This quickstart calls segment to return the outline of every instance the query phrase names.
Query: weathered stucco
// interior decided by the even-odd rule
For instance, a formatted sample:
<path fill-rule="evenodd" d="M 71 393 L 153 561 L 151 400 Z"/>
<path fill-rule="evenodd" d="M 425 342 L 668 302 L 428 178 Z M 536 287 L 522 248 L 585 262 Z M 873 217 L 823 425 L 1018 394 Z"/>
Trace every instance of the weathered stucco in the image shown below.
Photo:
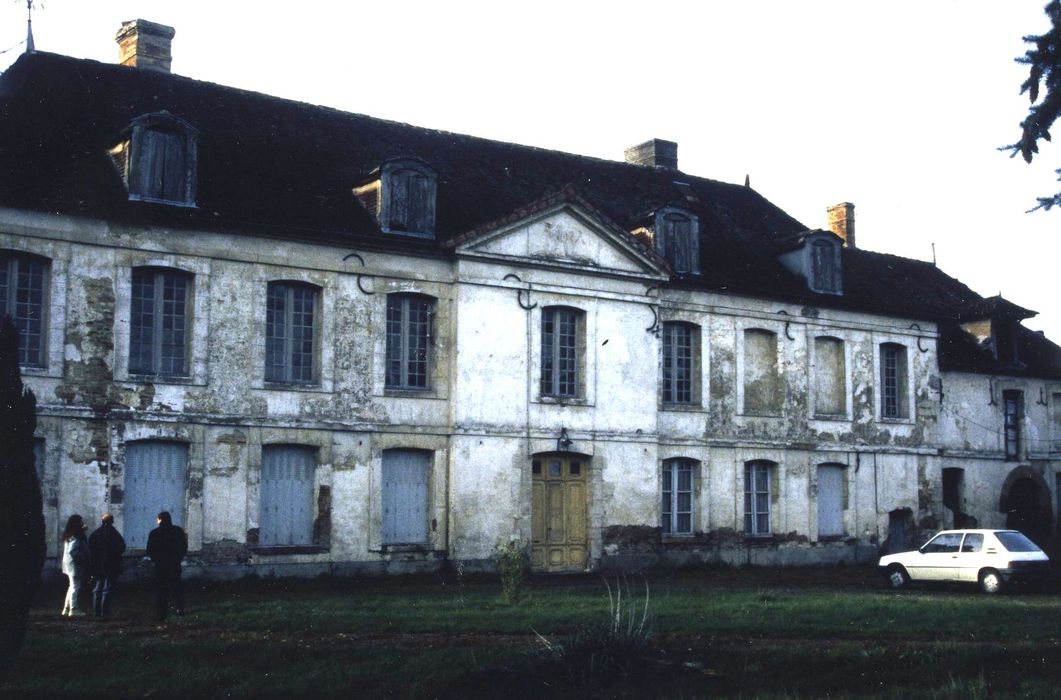
<path fill-rule="evenodd" d="M 947 524 L 941 485 L 943 468 L 962 466 L 966 511 L 988 527 L 1005 521 L 997 509 L 1001 445 L 973 426 L 998 423 L 997 408 L 988 405 L 988 378 L 954 374 L 939 379 L 934 327 L 923 321 L 789 305 L 719 293 L 660 288 L 666 272 L 571 207 L 538 215 L 458 248 L 451 259 L 359 250 L 364 268 L 342 248 L 227 234 L 109 228 L 96 222 L 0 211 L 0 248 L 34 251 L 51 258 L 48 366 L 25 373 L 41 404 L 40 436 L 46 441 L 44 486 L 53 557 L 61 519 L 78 511 L 90 521 L 109 509 L 123 524 L 125 444 L 151 438 L 188 444 L 187 511 L 174 516 L 190 532 L 190 568 L 215 575 L 412 570 L 457 562 L 486 567 L 498 543 L 532 538 L 531 458 L 559 451 L 580 455 L 586 465 L 587 565 L 605 568 L 709 563 L 796 564 L 867 560 L 888 537 L 889 513 L 909 511 L 916 533 Z M 166 380 L 128 374 L 130 268 L 141 265 L 173 267 L 194 275 L 188 377 Z M 302 445 L 316 450 L 311 545 L 291 549 L 258 547 L 262 448 L 271 445 Z M 264 382 L 266 285 L 272 280 L 293 280 L 319 286 L 317 381 L 305 387 Z M 421 449 L 431 454 L 426 489 L 427 541 L 413 547 L 381 543 L 383 453 L 392 449 Z M 392 391 L 385 386 L 387 294 L 424 294 L 434 299 L 427 391 Z M 559 400 L 541 393 L 542 312 L 551 305 L 580 310 L 580 395 Z M 695 325 L 699 364 L 692 405 L 661 404 L 659 324 L 672 319 Z M 1053 489 L 1057 465 L 1048 459 L 1061 443 L 1061 386 L 1025 382 L 1028 459 Z M 693 460 L 692 533 L 661 534 L 662 464 L 671 459 Z M 906 347 L 905 417 L 882 419 L 878 392 L 881 343 Z M 745 467 L 752 462 L 770 465 L 769 535 L 751 538 L 745 533 Z M 817 473 L 819 464 L 842 466 L 842 537 L 818 538 Z M 814 349 L 816 337 L 839 340 L 843 372 L 820 382 Z M 843 395 L 825 412 L 815 401 L 824 381 Z M 771 342 L 747 349 L 748 331 L 767 331 Z M 1041 384 L 1047 405 L 1035 404 Z"/>

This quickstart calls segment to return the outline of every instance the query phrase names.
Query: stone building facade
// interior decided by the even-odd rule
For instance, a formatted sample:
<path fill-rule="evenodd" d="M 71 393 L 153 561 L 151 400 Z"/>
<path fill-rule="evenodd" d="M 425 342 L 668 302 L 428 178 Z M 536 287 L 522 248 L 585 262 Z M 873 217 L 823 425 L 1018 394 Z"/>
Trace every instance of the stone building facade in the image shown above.
<path fill-rule="evenodd" d="M 190 536 L 189 568 L 212 576 L 413 571 L 453 564 L 488 568 L 496 545 L 518 539 L 541 572 L 695 564 L 809 564 L 865 561 L 955 521 L 1004 526 L 1014 503 L 1026 504 L 1008 523 L 1054 531 L 1061 433 L 1061 349 L 1019 326 L 1020 307 L 984 299 L 931 265 L 855 248 L 853 205 L 830 211 L 831 231 L 809 230 L 750 189 L 695 177 L 678 171 L 676 144 L 650 140 L 616 163 L 430 131 L 193 81 L 168 73 L 171 29 L 137 21 L 119 33 L 125 65 L 113 66 L 41 53 L 24 55 L 0 80 L 4 164 L 0 189 L 0 309 L 21 324 L 24 379 L 39 397 L 38 457 L 53 557 L 65 516 L 113 514 L 135 557 L 158 510 L 169 509 Z M 999 357 L 997 335 L 976 336 L 983 323 L 1004 327 L 1015 351 Z M 149 62 L 137 64 L 137 33 L 150 36 Z"/>

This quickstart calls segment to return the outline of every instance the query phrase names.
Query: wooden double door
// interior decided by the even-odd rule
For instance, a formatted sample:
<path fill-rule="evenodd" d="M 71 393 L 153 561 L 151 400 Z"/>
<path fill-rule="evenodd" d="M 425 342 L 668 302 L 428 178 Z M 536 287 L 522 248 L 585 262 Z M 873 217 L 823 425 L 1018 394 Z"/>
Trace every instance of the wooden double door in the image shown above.
<path fill-rule="evenodd" d="M 587 485 L 588 459 L 579 455 L 551 454 L 534 456 L 532 460 L 532 540 L 531 563 L 534 570 L 548 572 L 567 572 L 584 571 L 588 562 L 587 519 Z"/>

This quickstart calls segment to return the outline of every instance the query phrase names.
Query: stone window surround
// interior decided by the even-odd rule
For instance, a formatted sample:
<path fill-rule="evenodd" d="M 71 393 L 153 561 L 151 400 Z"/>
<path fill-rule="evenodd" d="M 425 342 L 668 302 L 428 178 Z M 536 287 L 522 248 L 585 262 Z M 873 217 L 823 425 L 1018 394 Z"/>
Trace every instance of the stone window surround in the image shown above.
<path fill-rule="evenodd" d="M 254 389 L 315 393 L 331 393 L 334 389 L 334 349 L 335 345 L 334 322 L 336 291 L 336 273 L 289 268 L 268 268 L 259 270 L 248 284 L 251 290 L 247 305 L 247 312 L 253 315 L 253 334 L 251 338 L 253 366 L 250 387 Z M 315 367 L 317 372 L 313 384 L 291 384 L 265 380 L 266 331 L 265 312 L 269 282 L 293 282 L 317 287 L 319 292 L 315 318 Z"/>
<path fill-rule="evenodd" d="M 46 273 L 44 322 L 43 326 L 44 344 L 44 361 L 43 366 L 24 365 L 20 367 L 22 374 L 27 377 L 42 377 L 61 378 L 63 373 L 66 320 L 68 249 L 58 249 L 51 245 L 39 246 L 45 250 L 29 250 L 25 243 L 40 243 L 32 238 L 12 235 L 0 240 L 0 252 L 15 255 L 26 255 L 39 258 L 48 262 L 48 269 Z M 56 253 L 61 251 L 65 253 L 61 256 L 48 253 Z"/>
<path fill-rule="evenodd" d="M 210 260 L 172 255 L 164 256 L 150 256 L 142 255 L 132 260 L 130 265 L 117 267 L 114 276 L 116 283 L 114 319 L 114 376 L 117 381 L 136 381 L 144 379 L 156 384 L 181 384 L 199 386 L 206 386 L 208 378 L 207 362 L 209 329 L 210 279 Z M 129 373 L 131 294 L 133 269 L 146 267 L 171 270 L 188 275 L 190 303 L 187 313 L 187 374 L 183 376 L 161 376 Z"/>

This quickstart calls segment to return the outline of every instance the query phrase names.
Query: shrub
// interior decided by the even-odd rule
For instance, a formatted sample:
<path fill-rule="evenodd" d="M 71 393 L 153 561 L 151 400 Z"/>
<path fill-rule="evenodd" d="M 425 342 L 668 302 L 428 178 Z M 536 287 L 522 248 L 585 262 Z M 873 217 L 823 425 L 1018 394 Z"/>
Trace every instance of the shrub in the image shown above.
<path fill-rule="evenodd" d="M 552 641 L 536 633 L 540 651 L 548 662 L 555 664 L 565 673 L 572 684 L 583 691 L 591 692 L 607 685 L 616 678 L 629 678 L 643 660 L 651 637 L 651 617 L 649 611 L 649 590 L 646 580 L 643 602 L 639 602 L 631 595 L 629 583 L 616 581 L 615 592 L 605 578 L 609 604 L 607 618 L 594 623 L 581 625 L 573 635 L 563 641 Z"/>
<path fill-rule="evenodd" d="M 525 586 L 529 560 L 526 547 L 517 540 L 512 540 L 506 543 L 499 543 L 495 548 L 495 564 L 501 579 L 503 596 L 506 602 L 511 605 L 518 603 L 522 596 Z"/>
<path fill-rule="evenodd" d="M 26 629 L 29 607 L 39 583 L 45 556 L 45 539 L 41 492 L 34 465 L 33 436 L 36 424 L 36 402 L 34 394 L 23 385 L 18 362 L 18 331 L 9 316 L 0 316 L 0 452 L 0 593 L 0 681 L 7 674 L 22 643 Z"/>

